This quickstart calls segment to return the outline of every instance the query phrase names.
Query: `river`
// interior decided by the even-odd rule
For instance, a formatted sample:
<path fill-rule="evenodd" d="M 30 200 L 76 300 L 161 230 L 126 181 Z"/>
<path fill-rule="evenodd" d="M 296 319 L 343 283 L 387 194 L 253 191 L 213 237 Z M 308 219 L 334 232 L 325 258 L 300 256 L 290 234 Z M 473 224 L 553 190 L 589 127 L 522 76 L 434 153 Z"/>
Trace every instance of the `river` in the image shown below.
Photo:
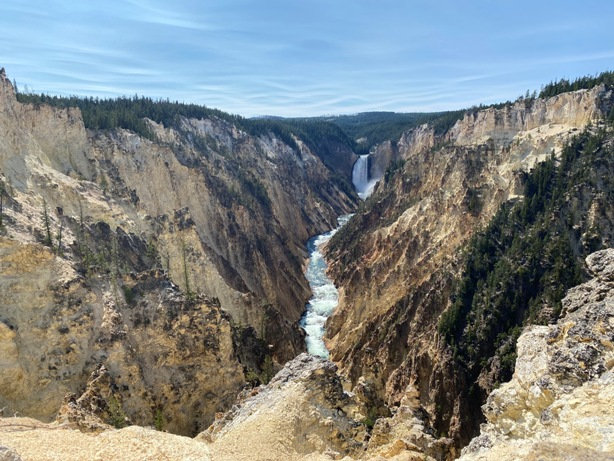
<path fill-rule="evenodd" d="M 320 250 L 321 246 L 330 240 L 333 235 L 349 220 L 352 215 L 343 215 L 338 218 L 338 227 L 326 233 L 315 236 L 308 241 L 307 246 L 310 255 L 306 274 L 313 296 L 307 303 L 305 312 L 299 324 L 306 331 L 306 342 L 307 350 L 310 354 L 328 358 L 329 353 L 323 341 L 326 320 L 334 311 L 338 303 L 338 291 L 330 278 L 326 275 L 327 265 L 323 255 Z"/>

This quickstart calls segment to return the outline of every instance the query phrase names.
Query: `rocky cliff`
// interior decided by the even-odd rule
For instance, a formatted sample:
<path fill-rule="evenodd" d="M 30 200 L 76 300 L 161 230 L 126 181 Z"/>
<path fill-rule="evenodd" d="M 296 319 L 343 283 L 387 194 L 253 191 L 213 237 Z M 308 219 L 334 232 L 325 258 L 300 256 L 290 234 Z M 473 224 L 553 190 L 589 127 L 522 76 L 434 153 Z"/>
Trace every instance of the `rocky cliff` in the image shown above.
<path fill-rule="evenodd" d="M 0 458 L 7 461 L 77 459 L 164 459 L 261 460 L 280 459 L 303 460 L 449 460 L 451 440 L 429 431 L 427 414 L 421 405 L 417 388 L 409 386 L 392 415 L 373 420 L 373 406 L 377 398 L 365 380 L 361 380 L 354 393 L 345 392 L 336 365 L 320 358 L 302 354 L 287 364 L 266 386 L 245 390 L 230 411 L 216 415 L 215 423 L 193 440 L 134 426 L 118 430 L 96 421 L 94 435 L 74 430 L 74 424 L 93 423 L 97 416 L 92 413 L 100 385 L 110 378 L 103 368 L 94 374 L 84 395 L 76 401 L 67 402 L 63 413 L 76 419 L 47 425 L 28 418 L 0 418 Z M 590 254 L 586 262 L 593 279 L 570 290 L 563 300 L 564 315 L 555 325 L 527 327 L 519 339 L 517 365 L 513 379 L 493 392 L 483 407 L 488 423 L 482 426 L 481 433 L 462 451 L 462 460 L 569 459 L 612 459 L 614 422 L 610 410 L 614 389 L 613 371 L 614 361 L 614 248 Z"/>
<path fill-rule="evenodd" d="M 170 431 L 189 434 L 209 424 L 215 414 L 233 401 L 237 391 L 244 383 L 243 370 L 237 359 L 229 316 L 221 310 L 218 301 L 197 297 L 189 299 L 164 275 L 155 271 L 106 279 L 98 275 L 85 277 L 78 274 L 68 261 L 39 244 L 18 242 L 4 236 L 0 241 L 0 264 L 2 320 L 0 324 L 0 347 L 2 351 L 0 383 L 0 405 L 6 414 L 27 415 L 47 420 L 55 416 L 66 394 L 82 394 L 90 377 L 96 377 L 102 367 L 107 375 L 105 381 L 97 390 L 95 410 L 106 421 L 121 425 L 131 421 L 151 425 L 156 418 Z"/>
<path fill-rule="evenodd" d="M 297 137 L 291 147 L 269 131 L 254 137 L 223 118 L 191 119 L 179 115 L 170 126 L 147 121 L 153 135 L 149 140 L 125 129 L 86 130 L 79 109 L 18 102 L 11 84 L 3 72 L 0 78 L 0 181 L 2 196 L 0 231 L 0 322 L 2 357 L 0 404 L 9 415 L 15 412 L 47 420 L 55 416 L 67 391 L 80 396 L 92 373 L 104 366 L 108 372 L 110 390 L 105 391 L 131 422 L 149 424 L 157 417 L 169 430 L 191 435 L 212 421 L 214 413 L 228 406 L 244 382 L 243 372 L 261 373 L 274 362 L 282 363 L 304 349 L 303 335 L 297 324 L 310 290 L 302 272 L 305 253 L 304 242 L 312 235 L 334 226 L 337 215 L 353 208 L 355 197 L 348 195 L 334 178 L 341 173 L 326 168 L 319 156 Z M 352 151 L 336 148 L 341 166 L 352 160 Z"/>
<path fill-rule="evenodd" d="M 418 389 L 408 388 L 399 406 L 391 417 L 379 418 L 371 429 L 368 420 L 369 406 L 373 403 L 363 381 L 355 393 L 344 392 L 334 363 L 302 353 L 285 366 L 268 385 L 245 391 L 227 414 L 218 414 L 215 423 L 194 440 L 136 427 L 119 430 L 101 427 L 98 435 L 86 435 L 65 424 L 45 425 L 31 419 L 7 418 L 0 419 L 0 459 L 15 461 L 22 459 L 103 459 L 111 453 L 115 459 L 134 459 L 134 452 L 147 459 L 191 459 L 236 460 L 297 459 L 439 460 L 446 458 L 450 441 L 425 432 L 425 411 L 420 407 Z M 614 365 L 614 248 L 590 254 L 586 264 L 594 279 L 570 290 L 563 300 L 564 313 L 560 321 L 553 325 L 527 327 L 519 339 L 517 365 L 513 379 L 492 392 L 483 408 L 488 422 L 462 453 L 461 460 L 569 459 L 574 460 L 607 460 L 614 455 L 612 440 L 614 421 L 610 409 L 614 391 L 613 369 Z M 104 379 L 104 372 L 94 379 Z"/>
<path fill-rule="evenodd" d="M 398 406 L 408 387 L 416 389 L 418 400 L 427 411 L 429 424 L 437 435 L 453 437 L 459 445 L 466 444 L 481 418 L 479 406 L 483 394 L 490 391 L 496 382 L 486 379 L 476 384 L 471 376 L 459 371 L 459 364 L 437 331 L 440 316 L 448 306 L 462 268 L 463 249 L 476 230 L 486 225 L 504 202 L 520 198 L 524 190 L 523 173 L 552 154 L 559 155 L 568 138 L 589 123 L 595 123 L 611 110 L 613 99 L 611 90 L 601 86 L 594 89 L 562 94 L 549 99 L 520 101 L 512 105 L 469 112 L 443 135 L 426 124 L 406 133 L 395 143 L 383 145 L 375 149 L 373 165 L 392 163 L 373 195 L 329 245 L 330 272 L 339 288 L 341 303 L 327 324 L 327 335 L 332 359 L 352 384 L 366 379 L 389 406 Z M 604 219 L 611 235 L 612 208 L 597 189 L 582 196 L 586 206 L 580 214 L 578 232 L 589 227 L 588 221 Z M 608 165 L 598 176 L 613 174 Z"/>
<path fill-rule="evenodd" d="M 360 421 L 364 415 L 364 408 L 356 398 L 344 392 L 335 366 L 326 360 L 303 353 L 288 363 L 271 381 L 268 385 L 257 388 L 240 397 L 237 405 L 196 438 L 210 443 L 214 459 L 229 460 L 304 459 L 309 456 L 333 459 L 362 451 L 366 433 L 365 427 Z"/>
<path fill-rule="evenodd" d="M 80 109 L 19 102 L 8 79 L 0 73 L 0 406 L 5 415 L 34 416 L 52 425 L 12 417 L 0 423 L 0 457 L 55 458 L 57 452 L 41 453 L 36 444 L 49 442 L 49 431 L 58 431 L 58 451 L 71 436 L 83 441 L 69 456 L 104 459 L 116 444 L 146 451 L 152 459 L 168 457 L 167 443 L 180 456 L 220 459 L 452 459 L 477 432 L 486 396 L 503 382 L 510 365 L 517 362 L 515 380 L 492 393 L 484 408 L 489 424 L 465 452 L 466 457 L 505 456 L 517 449 L 529 456 L 556 455 L 609 456 L 612 447 L 598 436 L 611 430 L 611 421 L 597 414 L 611 394 L 611 313 L 599 309 L 610 306 L 609 252 L 587 260 L 597 279 L 577 289 L 560 305 L 564 290 L 589 276 L 582 256 L 614 243 L 614 130 L 602 120 L 614 107 L 614 93 L 605 86 L 468 112 L 449 129 L 424 124 L 374 148 L 370 166 L 382 178 L 374 193 L 327 246 L 330 270 L 341 295 L 339 306 L 327 325 L 327 343 L 335 364 L 302 354 L 287 364 L 267 386 L 244 390 L 244 385 L 268 381 L 281 364 L 304 350 L 303 335 L 297 324 L 309 292 L 303 273 L 306 239 L 333 226 L 338 215 L 355 209 L 356 198 L 338 178 L 349 173 L 354 153 L 333 139 L 315 141 L 302 133 L 248 132 L 237 120 L 214 113 L 195 119 L 177 113 L 171 120 L 143 119 L 146 136 L 124 129 L 86 129 Z M 165 435 L 160 445 L 150 429 L 110 429 L 136 423 L 187 435 L 201 434 L 196 442 Z M 534 327 L 521 338 L 516 356 L 515 341 L 523 325 L 554 322 L 567 313 L 557 327 Z M 580 440 L 572 446 L 555 446 L 569 429 Z M 583 417 L 597 428 L 582 438 Z M 548 443 L 529 440 L 534 432 Z M 75 428 L 94 434 L 76 436 Z"/>
<path fill-rule="evenodd" d="M 483 409 L 487 422 L 482 426 L 480 434 L 463 451 L 461 460 L 565 459 L 572 460 L 604 460 L 614 458 L 614 417 L 611 406 L 614 399 L 614 262 L 614 248 L 591 254 L 587 259 L 587 266 L 595 278 L 570 290 L 563 300 L 564 316 L 556 325 L 528 327 L 518 339 L 518 356 L 513 379 L 491 393 Z"/>

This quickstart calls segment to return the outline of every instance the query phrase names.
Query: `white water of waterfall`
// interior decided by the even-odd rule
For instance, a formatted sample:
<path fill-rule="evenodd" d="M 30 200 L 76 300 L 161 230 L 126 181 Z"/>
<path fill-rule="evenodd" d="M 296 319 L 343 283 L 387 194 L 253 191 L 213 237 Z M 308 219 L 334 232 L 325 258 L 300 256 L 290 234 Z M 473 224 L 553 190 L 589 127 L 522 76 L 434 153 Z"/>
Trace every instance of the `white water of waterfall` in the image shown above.
<path fill-rule="evenodd" d="M 310 354 L 328 358 L 329 353 L 323 341 L 326 320 L 332 314 L 338 303 L 338 291 L 330 278 L 326 275 L 327 265 L 320 248 L 323 244 L 329 241 L 334 234 L 348 221 L 351 215 L 344 215 L 338 218 L 338 227 L 326 233 L 314 237 L 309 240 L 307 246 L 310 255 L 306 274 L 313 296 L 307 303 L 305 312 L 299 324 L 306 331 L 306 342 L 307 350 Z"/>
<path fill-rule="evenodd" d="M 360 198 L 364 200 L 371 195 L 377 181 L 376 179 L 369 180 L 369 154 L 365 155 L 361 155 L 354 164 L 352 174 L 352 181 L 357 193 Z"/>

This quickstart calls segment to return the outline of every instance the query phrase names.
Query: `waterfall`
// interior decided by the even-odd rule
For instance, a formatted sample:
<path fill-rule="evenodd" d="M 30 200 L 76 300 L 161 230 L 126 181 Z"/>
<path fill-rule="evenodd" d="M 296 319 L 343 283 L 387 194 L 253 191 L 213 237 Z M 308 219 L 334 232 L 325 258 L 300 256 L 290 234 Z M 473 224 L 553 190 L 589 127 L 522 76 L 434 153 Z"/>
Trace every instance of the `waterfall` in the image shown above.
<path fill-rule="evenodd" d="M 377 179 L 373 179 L 369 180 L 369 154 L 365 155 L 361 155 L 355 163 L 352 172 L 352 181 L 359 197 L 363 200 L 370 196 L 373 191 L 374 187 L 377 182 Z"/>

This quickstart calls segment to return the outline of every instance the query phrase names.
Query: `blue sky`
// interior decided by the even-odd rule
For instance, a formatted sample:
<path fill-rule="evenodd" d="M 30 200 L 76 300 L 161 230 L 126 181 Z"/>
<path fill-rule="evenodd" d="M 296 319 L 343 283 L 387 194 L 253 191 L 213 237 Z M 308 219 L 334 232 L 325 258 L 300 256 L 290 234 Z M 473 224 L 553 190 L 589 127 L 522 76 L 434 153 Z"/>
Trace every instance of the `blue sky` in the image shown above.
<path fill-rule="evenodd" d="M 174 0 L 77 1 L 3 0 L 0 4 L 0 63 L 22 88 L 50 94 L 108 96 L 140 94 L 202 104 L 247 116 L 266 114 L 292 116 L 350 113 L 371 110 L 416 111 L 444 110 L 508 100 L 560 77 L 570 78 L 614 69 L 614 0 L 546 1 L 496 0 L 489 1 L 313 0 Z"/>

